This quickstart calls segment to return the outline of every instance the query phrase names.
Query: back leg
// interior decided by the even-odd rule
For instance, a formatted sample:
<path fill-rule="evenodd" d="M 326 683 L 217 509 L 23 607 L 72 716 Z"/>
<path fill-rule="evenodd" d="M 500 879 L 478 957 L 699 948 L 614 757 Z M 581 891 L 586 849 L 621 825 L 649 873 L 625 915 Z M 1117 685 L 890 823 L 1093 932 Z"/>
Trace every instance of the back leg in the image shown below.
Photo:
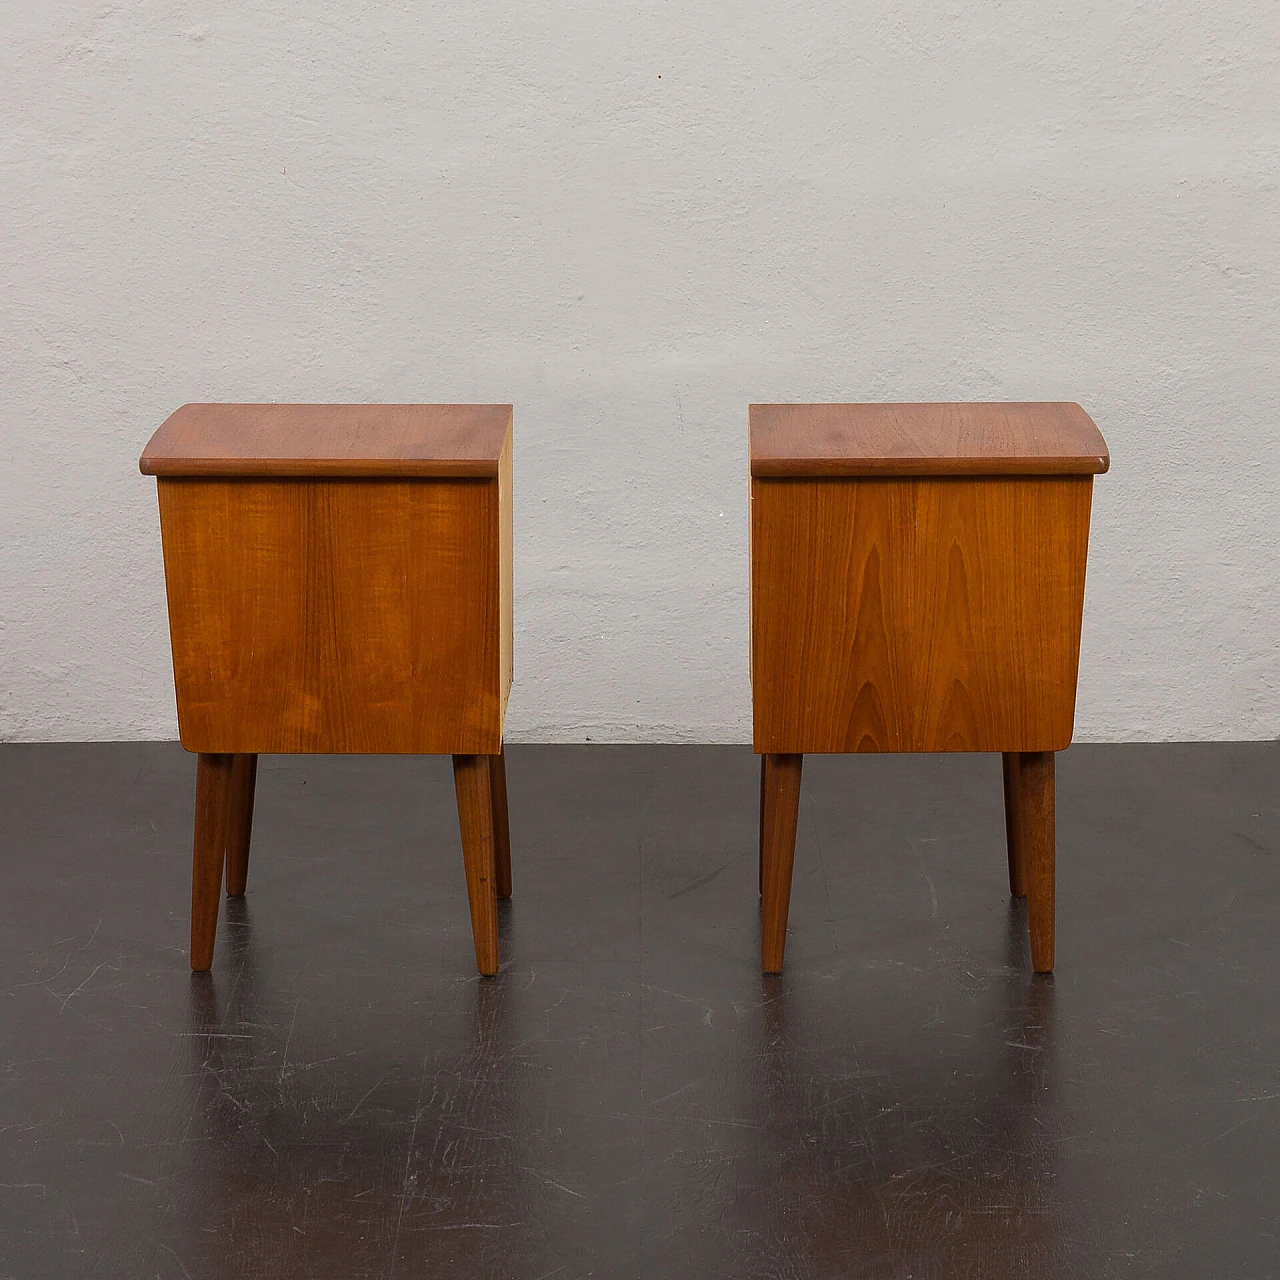
<path fill-rule="evenodd" d="M 246 890 L 254 805 L 258 756 L 254 754 L 236 754 L 233 758 L 230 787 L 231 793 L 227 832 L 226 859 L 226 893 L 232 897 L 242 896 Z"/>
<path fill-rule="evenodd" d="M 505 751 L 501 750 L 497 755 L 490 757 L 490 788 L 494 831 L 496 896 L 500 899 L 510 898 L 512 893 L 509 823 L 505 762 Z"/>
<path fill-rule="evenodd" d="M 212 964 L 221 896 L 220 891 L 225 860 L 233 756 L 203 753 L 198 755 L 194 829 L 190 963 L 194 972 L 207 972 Z"/>
<path fill-rule="evenodd" d="M 803 756 L 799 754 L 770 754 L 765 756 L 762 859 L 761 914 L 761 956 L 763 973 L 780 973 L 783 965 L 800 795 Z"/>
<path fill-rule="evenodd" d="M 1002 756 L 1006 838 L 1009 872 L 1010 892 L 1013 897 L 1025 897 L 1027 893 L 1027 875 L 1025 861 L 1025 843 L 1021 832 L 1023 793 L 1019 779 L 1019 755 L 1014 752 L 1004 752 Z"/>

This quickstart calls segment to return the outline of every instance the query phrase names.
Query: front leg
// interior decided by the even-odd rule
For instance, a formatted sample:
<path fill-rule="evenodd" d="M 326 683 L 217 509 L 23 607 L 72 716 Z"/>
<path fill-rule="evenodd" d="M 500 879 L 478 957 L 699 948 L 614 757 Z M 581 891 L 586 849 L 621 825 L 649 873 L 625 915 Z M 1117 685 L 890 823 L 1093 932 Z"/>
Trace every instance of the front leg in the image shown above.
<path fill-rule="evenodd" d="M 496 877 L 497 872 L 491 770 L 491 757 L 483 755 L 453 755 L 453 763 L 464 865 L 477 966 L 482 975 L 495 975 L 499 968 Z"/>

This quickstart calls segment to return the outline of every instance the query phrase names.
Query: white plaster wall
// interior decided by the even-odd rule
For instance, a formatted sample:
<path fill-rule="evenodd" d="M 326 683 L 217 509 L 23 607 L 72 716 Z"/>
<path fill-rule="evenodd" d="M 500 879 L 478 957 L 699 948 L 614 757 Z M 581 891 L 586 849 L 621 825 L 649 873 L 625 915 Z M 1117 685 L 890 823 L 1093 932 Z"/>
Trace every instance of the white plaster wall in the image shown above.
<path fill-rule="evenodd" d="M 508 718 L 512 739 L 748 741 L 746 406 L 753 399 L 1072 398 L 1090 408 L 1111 444 L 1114 471 L 1097 483 L 1077 734 L 1092 739 L 1255 738 L 1280 734 L 1280 7 L 1268 0 L 839 2 L 407 3 L 169 0 L 91 4 L 4 0 L 0 73 L 0 737 L 20 740 L 175 736 L 153 484 L 135 471 L 141 445 L 166 413 L 184 400 L 510 400 L 516 404 L 516 679 Z"/>

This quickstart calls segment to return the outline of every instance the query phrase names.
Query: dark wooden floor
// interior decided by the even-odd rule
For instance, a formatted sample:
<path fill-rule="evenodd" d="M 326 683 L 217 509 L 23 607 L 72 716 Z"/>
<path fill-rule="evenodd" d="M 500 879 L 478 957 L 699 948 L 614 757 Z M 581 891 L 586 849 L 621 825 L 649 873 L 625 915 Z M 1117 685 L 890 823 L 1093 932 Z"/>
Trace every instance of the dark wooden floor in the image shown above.
<path fill-rule="evenodd" d="M 1259 1277 L 1280 1273 L 1280 745 L 1076 747 L 1059 762 L 1059 972 L 1030 978 L 1021 909 L 1008 902 L 998 757 L 811 758 L 807 763 L 786 976 L 763 980 L 757 970 L 756 760 L 740 748 L 511 747 L 509 764 L 516 898 L 503 909 L 503 973 L 483 982 L 474 975 L 448 760 L 437 758 L 263 758 L 249 899 L 225 909 L 214 973 L 192 979 L 185 960 L 193 760 L 171 744 L 0 748 L 0 1277 L 81 1277 L 665 1277 Z"/>

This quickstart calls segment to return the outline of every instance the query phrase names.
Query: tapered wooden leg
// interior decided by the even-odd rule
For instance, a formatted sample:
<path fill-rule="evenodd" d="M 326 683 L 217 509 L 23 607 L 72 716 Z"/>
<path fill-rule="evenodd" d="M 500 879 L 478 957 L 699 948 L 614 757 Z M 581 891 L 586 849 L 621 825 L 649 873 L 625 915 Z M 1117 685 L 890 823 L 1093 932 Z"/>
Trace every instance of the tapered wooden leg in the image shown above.
<path fill-rule="evenodd" d="M 1026 877 L 1031 958 L 1034 971 L 1038 973 L 1053 972 L 1055 956 L 1055 755 L 1046 753 L 1020 753 L 1018 757 L 1017 812 L 1020 854 Z"/>
<path fill-rule="evenodd" d="M 233 757 L 226 851 L 226 894 L 233 897 L 243 896 L 246 890 L 252 826 L 258 758 L 256 754 L 238 754 Z"/>
<path fill-rule="evenodd" d="M 764 756 L 761 876 L 761 950 L 762 970 L 767 973 L 780 973 L 783 965 L 798 815 L 803 756 L 797 754 L 774 754 Z"/>
<path fill-rule="evenodd" d="M 1027 879 L 1025 861 L 1025 850 L 1020 833 L 1020 811 L 1022 792 L 1019 782 L 1018 753 L 1005 752 L 1002 756 L 1004 794 L 1006 842 L 1007 846 L 1010 892 L 1013 897 L 1025 897 L 1027 893 Z"/>
<path fill-rule="evenodd" d="M 495 872 L 496 894 L 499 899 L 510 898 L 512 892 L 509 823 L 505 763 L 505 750 L 490 758 L 490 782 L 495 851 Z"/>
<path fill-rule="evenodd" d="M 483 755 L 453 755 L 453 762 L 464 864 L 477 965 L 481 975 L 494 975 L 499 969 L 497 912 L 495 840 L 491 775 L 491 757 Z"/>
<path fill-rule="evenodd" d="M 193 972 L 207 972 L 212 964 L 221 894 L 230 800 L 233 756 L 224 754 L 199 754 L 197 763 L 193 863 L 190 961 Z"/>
<path fill-rule="evenodd" d="M 762 754 L 760 760 L 759 834 L 758 853 L 758 893 L 763 896 L 764 872 L 765 796 L 767 761 L 767 756 Z"/>

